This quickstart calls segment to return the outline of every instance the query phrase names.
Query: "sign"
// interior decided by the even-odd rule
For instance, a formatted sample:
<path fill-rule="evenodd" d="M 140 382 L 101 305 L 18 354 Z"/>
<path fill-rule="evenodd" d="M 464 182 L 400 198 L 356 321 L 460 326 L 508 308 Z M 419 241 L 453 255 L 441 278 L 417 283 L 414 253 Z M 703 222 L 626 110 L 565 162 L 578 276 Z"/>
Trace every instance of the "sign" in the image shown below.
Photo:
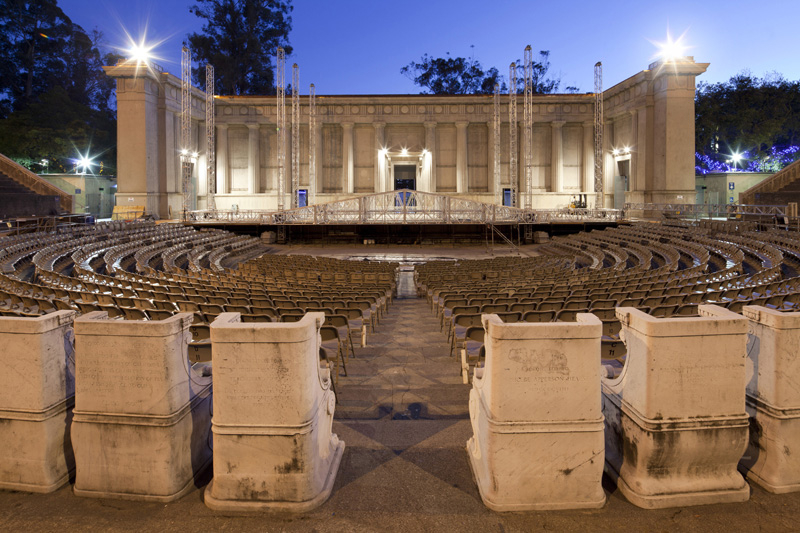
<path fill-rule="evenodd" d="M 729 197 L 729 203 L 732 204 L 734 203 L 734 197 Z"/>
<path fill-rule="evenodd" d="M 75 194 L 81 194 L 81 189 L 76 187 L 74 195 Z"/>
<path fill-rule="evenodd" d="M 735 183 L 733 182 L 729 182 L 728 185 L 729 190 L 734 190 L 735 188 Z"/>

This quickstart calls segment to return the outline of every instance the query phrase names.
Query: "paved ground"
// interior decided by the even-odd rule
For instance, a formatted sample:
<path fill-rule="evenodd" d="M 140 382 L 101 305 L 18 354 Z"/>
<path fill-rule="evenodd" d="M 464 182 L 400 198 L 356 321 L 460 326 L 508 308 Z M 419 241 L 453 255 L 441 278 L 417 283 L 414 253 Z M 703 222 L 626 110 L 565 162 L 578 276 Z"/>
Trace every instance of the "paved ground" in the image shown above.
<path fill-rule="evenodd" d="M 0 531 L 70 531 L 75 530 L 162 531 L 495 531 L 499 532 L 544 530 L 567 531 L 797 531 L 800 527 L 800 494 L 772 495 L 754 486 L 748 503 L 646 511 L 629 504 L 608 480 L 604 480 L 609 502 L 600 510 L 500 514 L 487 510 L 482 503 L 469 468 L 465 444 L 471 433 L 467 403 L 469 387 L 461 384 L 458 362 L 449 356 L 445 337 L 422 300 L 399 298 L 374 333 L 367 348 L 356 348 L 356 358 L 348 360 L 348 377 L 339 378 L 340 400 L 333 429 L 347 444 L 330 501 L 305 515 L 265 515 L 227 516 L 210 511 L 203 503 L 203 490 L 207 481 L 198 482 L 199 488 L 180 500 L 166 505 L 74 497 L 70 485 L 49 496 L 0 491 Z"/>

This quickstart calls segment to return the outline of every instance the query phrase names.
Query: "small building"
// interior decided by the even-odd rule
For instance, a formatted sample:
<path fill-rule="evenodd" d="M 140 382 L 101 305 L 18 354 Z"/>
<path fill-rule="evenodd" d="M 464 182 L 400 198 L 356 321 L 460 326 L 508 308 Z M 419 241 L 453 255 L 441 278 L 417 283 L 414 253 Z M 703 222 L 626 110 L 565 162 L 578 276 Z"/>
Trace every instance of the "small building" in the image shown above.
<path fill-rule="evenodd" d="M 73 212 L 79 214 L 90 214 L 98 218 L 110 218 L 115 204 L 115 195 L 117 191 L 117 180 L 115 176 L 84 174 L 41 174 L 40 176 L 51 184 L 73 196 Z"/>
<path fill-rule="evenodd" d="M 739 203 L 739 194 L 770 177 L 774 173 L 742 172 L 729 172 L 725 173 L 712 173 L 696 176 L 696 203 L 714 205 Z"/>

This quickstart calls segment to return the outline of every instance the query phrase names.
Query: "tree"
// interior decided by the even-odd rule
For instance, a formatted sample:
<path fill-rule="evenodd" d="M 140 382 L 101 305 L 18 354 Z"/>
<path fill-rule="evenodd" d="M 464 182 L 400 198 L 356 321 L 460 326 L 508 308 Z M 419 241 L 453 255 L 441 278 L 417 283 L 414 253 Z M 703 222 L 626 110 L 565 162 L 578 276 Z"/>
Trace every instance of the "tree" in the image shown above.
<path fill-rule="evenodd" d="M 746 154 L 745 169 L 776 171 L 797 157 L 797 145 L 800 141 L 800 82 L 790 82 L 777 73 L 759 79 L 746 71 L 732 77 L 729 81 L 713 84 L 698 83 L 695 105 L 696 121 L 695 126 L 698 172 L 725 171 L 733 153 Z"/>
<path fill-rule="evenodd" d="M 434 58 L 424 54 L 419 62 L 412 62 L 401 68 L 401 72 L 423 89 L 422 94 L 493 94 L 495 84 L 499 84 L 501 91 L 505 92 L 509 89 L 504 78 L 495 67 L 484 69 L 480 62 L 473 58 L 468 59 L 461 57 L 451 58 L 448 53 L 446 58 Z M 550 51 L 539 51 L 539 61 L 533 61 L 533 93 L 538 94 L 550 94 L 558 91 L 561 80 L 547 77 L 547 73 L 550 67 L 549 58 Z M 521 94 L 524 90 L 524 65 L 517 59 L 517 91 Z M 566 92 L 577 92 L 576 88 L 568 87 Z"/>
<path fill-rule="evenodd" d="M 211 63 L 215 69 L 215 93 L 228 95 L 276 94 L 273 63 L 279 46 L 284 48 L 287 55 L 291 54 L 288 38 L 292 21 L 289 14 L 292 10 L 291 0 L 198 0 L 190 11 L 206 21 L 201 33 L 193 33 L 187 36 L 194 60 L 201 64 L 201 68 L 193 69 L 195 84 L 205 86 L 205 64 Z"/>
<path fill-rule="evenodd" d="M 0 152 L 35 170 L 40 170 L 42 158 L 51 161 L 49 168 L 70 168 L 70 161 L 80 153 L 94 155 L 103 153 L 104 167 L 115 167 L 116 119 L 114 100 L 114 80 L 106 76 L 101 68 L 103 64 L 113 64 L 120 55 L 101 53 L 102 34 L 96 30 L 88 34 L 59 8 L 55 0 L 0 0 Z"/>
<path fill-rule="evenodd" d="M 23 108 L 38 95 L 43 93 L 63 79 L 67 66 L 63 56 L 63 51 L 75 30 L 74 25 L 58 6 L 55 0 L 0 0 L 0 96 L 3 102 L 0 118 L 5 117 L 8 112 Z"/>

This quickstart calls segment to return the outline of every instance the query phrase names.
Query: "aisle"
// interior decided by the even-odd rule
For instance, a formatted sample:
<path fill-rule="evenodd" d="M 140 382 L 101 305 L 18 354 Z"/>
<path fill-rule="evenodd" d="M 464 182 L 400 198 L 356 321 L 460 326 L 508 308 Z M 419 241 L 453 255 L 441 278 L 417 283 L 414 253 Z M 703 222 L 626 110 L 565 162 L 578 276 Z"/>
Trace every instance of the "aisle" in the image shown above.
<path fill-rule="evenodd" d="M 468 418 L 469 386 L 462 384 L 457 359 L 450 356 L 446 336 L 439 328 L 439 324 L 423 299 L 412 298 L 406 299 L 396 299 L 374 332 L 368 336 L 368 346 L 364 348 L 356 347 L 356 358 L 347 359 L 348 378 L 340 375 L 338 389 L 339 402 L 335 414 L 336 419 L 449 419 Z"/>

